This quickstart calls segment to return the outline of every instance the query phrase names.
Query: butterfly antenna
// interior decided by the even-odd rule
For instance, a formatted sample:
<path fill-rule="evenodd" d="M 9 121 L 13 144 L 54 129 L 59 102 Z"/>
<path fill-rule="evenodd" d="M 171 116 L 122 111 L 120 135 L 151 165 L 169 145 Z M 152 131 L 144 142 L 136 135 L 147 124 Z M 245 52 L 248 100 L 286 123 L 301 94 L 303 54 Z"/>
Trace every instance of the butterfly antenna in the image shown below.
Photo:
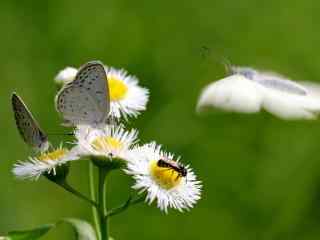
<path fill-rule="evenodd" d="M 220 64 L 221 62 L 224 66 L 226 73 L 226 74 L 230 75 L 234 73 L 232 64 L 231 63 L 229 59 L 225 57 L 221 57 Z"/>
<path fill-rule="evenodd" d="M 211 51 L 209 47 L 205 46 L 202 46 L 201 49 L 201 54 L 204 59 L 210 55 L 212 56 L 212 58 L 216 63 L 221 64 L 224 66 L 226 73 L 226 74 L 230 75 L 234 73 L 233 68 L 233 67 L 230 60 L 227 58 L 223 56 L 221 56 L 211 55 Z"/>

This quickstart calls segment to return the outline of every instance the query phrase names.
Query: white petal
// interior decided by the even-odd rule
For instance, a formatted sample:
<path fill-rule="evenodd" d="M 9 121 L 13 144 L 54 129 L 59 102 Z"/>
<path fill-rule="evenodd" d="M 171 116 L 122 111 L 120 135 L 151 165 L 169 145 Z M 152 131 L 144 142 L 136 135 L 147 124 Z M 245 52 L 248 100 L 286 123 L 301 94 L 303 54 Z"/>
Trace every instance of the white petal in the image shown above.
<path fill-rule="evenodd" d="M 123 99 L 119 100 L 111 101 L 110 104 L 110 113 L 113 117 L 118 118 L 124 117 L 127 121 L 127 117 L 137 117 L 141 111 L 145 111 L 147 103 L 149 99 L 149 89 L 139 86 L 139 81 L 137 77 L 129 75 L 126 70 L 122 69 L 118 69 L 111 67 L 106 67 L 108 76 L 116 76 L 116 78 L 124 83 L 127 87 L 127 91 L 126 95 Z"/>
<path fill-rule="evenodd" d="M 72 149 L 62 156 L 60 158 L 47 160 L 44 161 L 40 160 L 36 157 L 31 157 L 26 161 L 18 161 L 15 165 L 14 163 L 14 167 L 12 171 L 16 177 L 23 179 L 30 179 L 37 180 L 42 174 L 51 172 L 55 173 L 55 168 L 66 163 L 70 161 L 78 160 L 79 158 L 77 148 L 72 148 Z M 59 148 L 62 148 L 62 144 L 61 147 Z"/>
<path fill-rule="evenodd" d="M 74 80 L 78 71 L 76 68 L 70 67 L 66 67 L 57 74 L 54 80 L 55 80 L 56 83 L 61 84 L 65 84 L 70 82 Z"/>
<path fill-rule="evenodd" d="M 77 140 L 77 147 L 78 155 L 83 156 L 88 156 L 92 155 L 97 156 L 102 156 L 110 158 L 111 153 L 113 157 L 117 157 L 126 160 L 129 149 L 133 147 L 137 143 L 138 139 L 138 131 L 134 129 L 128 131 L 124 129 L 123 125 L 106 125 L 101 128 L 94 128 L 90 126 L 84 125 L 79 125 L 75 131 L 75 136 Z M 100 137 L 110 137 L 115 139 L 120 142 L 122 146 L 114 148 L 112 145 L 106 145 L 101 149 L 97 149 L 91 144 L 95 139 Z"/>

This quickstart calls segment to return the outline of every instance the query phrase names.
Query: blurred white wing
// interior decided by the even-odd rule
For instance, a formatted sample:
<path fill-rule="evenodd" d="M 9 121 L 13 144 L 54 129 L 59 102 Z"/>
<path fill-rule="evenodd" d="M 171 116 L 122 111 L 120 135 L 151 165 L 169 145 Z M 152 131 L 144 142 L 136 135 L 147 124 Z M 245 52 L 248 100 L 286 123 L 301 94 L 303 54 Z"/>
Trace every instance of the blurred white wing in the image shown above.
<path fill-rule="evenodd" d="M 299 81 L 300 84 L 305 88 L 306 88 L 307 91 L 309 96 L 316 98 L 319 98 L 320 100 L 320 84 L 317 82 L 301 81 Z"/>
<path fill-rule="evenodd" d="M 234 67 L 233 71 L 237 73 L 235 74 L 210 84 L 203 90 L 199 98 L 197 109 L 198 111 L 206 107 L 212 107 L 221 109 L 227 111 L 250 113 L 259 112 L 262 108 L 280 118 L 288 120 L 293 119 L 315 119 L 320 112 L 320 86 L 313 84 L 299 83 L 283 78 L 277 74 L 269 72 L 259 72 L 250 68 Z"/>
<path fill-rule="evenodd" d="M 262 97 L 260 88 L 257 84 L 245 78 L 244 76 L 235 74 L 226 78 L 210 84 L 203 90 L 201 94 L 198 103 L 197 108 L 198 112 L 207 107 L 214 107 L 233 112 L 239 112 L 250 113 L 259 112 L 261 107 L 262 101 Z"/>
<path fill-rule="evenodd" d="M 233 75 L 237 75 L 235 74 L 241 75 L 250 80 L 253 80 L 256 76 L 258 73 L 257 71 L 250 67 L 238 66 L 231 66 L 231 74 Z"/>
<path fill-rule="evenodd" d="M 307 90 L 301 85 L 287 78 L 282 75 L 272 72 L 268 71 L 259 71 L 249 67 L 243 67 L 233 66 L 231 71 L 241 75 L 242 75 L 248 79 L 254 81 L 255 81 L 265 87 L 270 88 L 276 90 L 283 91 L 289 93 L 300 95 L 305 95 L 307 94 Z"/>
<path fill-rule="evenodd" d="M 311 96 L 305 95 L 298 95 L 271 89 L 264 92 L 263 102 L 262 107 L 267 111 L 271 113 L 280 118 L 288 120 L 301 119 L 315 119 L 320 112 L 320 98 L 315 98 Z"/>
<path fill-rule="evenodd" d="M 253 80 L 266 87 L 281 91 L 282 91 L 293 94 L 302 95 L 307 95 L 307 90 L 305 87 L 298 83 L 271 72 L 259 72 Z"/>

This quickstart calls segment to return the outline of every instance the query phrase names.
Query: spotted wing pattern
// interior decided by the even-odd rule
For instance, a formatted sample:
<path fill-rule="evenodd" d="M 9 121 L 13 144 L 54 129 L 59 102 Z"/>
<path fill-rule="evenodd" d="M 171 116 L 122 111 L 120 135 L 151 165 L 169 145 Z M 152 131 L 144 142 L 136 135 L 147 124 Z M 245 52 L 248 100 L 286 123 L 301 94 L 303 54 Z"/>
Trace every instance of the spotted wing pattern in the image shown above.
<path fill-rule="evenodd" d="M 16 125 L 20 134 L 24 141 L 26 143 L 33 148 L 38 151 L 47 151 L 49 144 L 47 135 L 42 131 L 39 125 L 32 115 L 31 113 L 20 97 L 16 93 L 12 93 L 12 105 L 15 119 Z"/>
<path fill-rule="evenodd" d="M 80 68 L 76 76 L 75 80 L 65 85 L 61 91 L 56 96 L 56 110 L 61 113 L 65 121 L 73 126 L 80 124 L 85 124 L 96 125 L 105 122 L 107 119 L 110 108 L 109 91 L 107 81 L 107 76 L 103 64 L 98 61 L 93 61 L 87 63 Z"/>

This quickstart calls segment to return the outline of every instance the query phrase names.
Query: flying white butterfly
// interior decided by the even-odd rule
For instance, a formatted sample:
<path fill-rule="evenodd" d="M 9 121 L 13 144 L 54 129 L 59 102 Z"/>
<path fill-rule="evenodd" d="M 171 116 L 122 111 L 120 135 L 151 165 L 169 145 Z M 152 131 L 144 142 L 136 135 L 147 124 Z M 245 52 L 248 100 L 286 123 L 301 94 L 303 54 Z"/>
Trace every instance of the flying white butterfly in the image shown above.
<path fill-rule="evenodd" d="M 258 71 L 248 67 L 244 67 L 232 66 L 230 71 L 234 74 L 238 74 L 242 75 L 248 79 L 255 81 L 260 84 L 268 88 L 272 88 L 273 89 L 290 93 L 300 95 L 307 95 L 307 89 L 303 86 L 300 84 L 288 79 L 285 77 L 279 74 L 271 72 L 268 72 Z"/>
<path fill-rule="evenodd" d="M 16 125 L 18 129 L 20 134 L 24 141 L 26 143 L 34 149 L 43 152 L 47 150 L 49 146 L 48 138 L 46 134 L 42 131 L 39 125 L 32 115 L 31 113 L 20 97 L 16 93 L 12 93 L 12 104 Z"/>
<path fill-rule="evenodd" d="M 258 71 L 254 69 L 246 67 L 237 67 L 231 66 L 231 71 L 232 75 L 228 77 L 210 84 L 205 88 L 200 96 L 198 103 L 198 110 L 208 107 L 214 107 L 229 111 L 238 112 L 251 113 L 258 112 L 263 109 L 282 119 L 315 119 L 320 112 L 320 98 L 318 92 L 315 87 L 301 83 L 295 82 L 275 73 Z"/>
<path fill-rule="evenodd" d="M 78 125 L 98 125 L 107 121 L 110 108 L 109 91 L 107 82 L 107 78 L 104 66 L 100 61 L 93 61 L 85 64 L 80 68 L 74 80 L 69 83 L 65 84 L 63 88 L 57 94 L 55 102 L 57 111 L 61 113 L 64 119 L 66 124 L 73 126 Z"/>

